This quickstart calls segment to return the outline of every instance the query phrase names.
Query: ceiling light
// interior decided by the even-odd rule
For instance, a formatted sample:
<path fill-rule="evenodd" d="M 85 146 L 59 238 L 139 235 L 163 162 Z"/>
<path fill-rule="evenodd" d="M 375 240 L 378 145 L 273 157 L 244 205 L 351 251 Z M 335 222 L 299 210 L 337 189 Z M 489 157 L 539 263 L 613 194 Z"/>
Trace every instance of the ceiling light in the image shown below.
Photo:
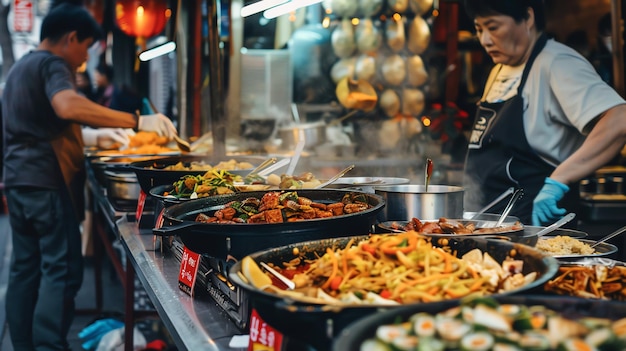
<path fill-rule="evenodd" d="M 269 9 L 264 11 L 263 15 L 265 18 L 272 19 L 291 12 L 303 7 L 309 6 L 315 4 L 322 2 L 324 0 L 300 0 L 296 1 L 292 0 L 291 1 Z"/>
<path fill-rule="evenodd" d="M 139 55 L 139 60 L 145 62 L 169 53 L 173 52 L 176 48 L 176 43 L 172 41 L 163 44 L 150 49 L 143 52 Z"/>
<path fill-rule="evenodd" d="M 272 7 L 285 3 L 290 0 L 261 0 L 241 8 L 240 13 L 241 17 L 247 17 L 266 10 Z"/>

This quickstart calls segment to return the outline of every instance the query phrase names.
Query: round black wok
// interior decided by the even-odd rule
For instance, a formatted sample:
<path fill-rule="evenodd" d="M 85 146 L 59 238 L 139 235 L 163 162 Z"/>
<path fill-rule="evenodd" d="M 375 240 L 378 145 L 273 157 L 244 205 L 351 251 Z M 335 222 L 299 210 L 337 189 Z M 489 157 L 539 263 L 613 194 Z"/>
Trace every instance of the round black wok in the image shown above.
<path fill-rule="evenodd" d="M 302 189 L 297 191 L 298 195 L 326 204 L 340 202 L 345 194 L 359 194 L 364 196 L 372 207 L 364 211 L 360 212 L 327 218 L 280 223 L 260 224 L 239 223 L 235 224 L 203 223 L 193 221 L 199 213 L 211 214 L 231 201 L 239 201 L 252 197 L 260 199 L 267 191 L 255 191 L 224 195 L 212 196 L 200 199 L 188 200 L 183 203 L 167 206 L 163 213 L 164 225 L 160 228 L 152 229 L 155 235 L 178 235 L 185 246 L 195 252 L 226 260 L 230 256 L 239 259 L 253 252 L 273 247 L 277 247 L 301 241 L 338 237 L 350 234 L 370 234 L 376 221 L 376 217 L 384 205 L 384 201 L 380 196 L 369 193 L 331 189 Z"/>
<path fill-rule="evenodd" d="M 171 205 L 182 203 L 191 200 L 188 198 L 179 198 L 168 196 L 162 195 L 166 192 L 173 191 L 173 185 L 169 184 L 165 184 L 163 185 L 159 185 L 152 188 L 148 192 L 150 196 L 154 198 L 163 203 L 164 207 L 168 207 Z"/>
<path fill-rule="evenodd" d="M 332 351 L 359 350 L 361 345 L 366 339 L 374 337 L 378 326 L 386 324 L 392 324 L 408 320 L 413 314 L 421 312 L 435 314 L 460 305 L 458 301 L 446 301 L 428 304 L 408 306 L 366 317 L 353 323 L 344 329 L 334 341 Z M 626 315 L 626 304 L 619 302 L 604 301 L 569 297 L 561 297 L 533 295 L 529 296 L 500 296 L 495 299 L 502 304 L 517 304 L 529 306 L 541 305 L 572 318 L 586 316 L 614 319 L 619 319 Z"/>
<path fill-rule="evenodd" d="M 266 159 L 260 156 L 226 156 L 222 159 L 218 159 L 207 156 L 194 155 L 196 156 L 185 155 L 187 156 L 173 156 L 133 162 L 128 165 L 131 170 L 135 172 L 142 190 L 147 194 L 154 186 L 170 184 L 171 185 L 185 175 L 203 175 L 207 170 L 166 170 L 165 168 L 179 163 L 180 162 L 188 166 L 193 162 L 202 162 L 209 165 L 214 166 L 222 161 L 228 161 L 233 159 L 239 162 L 249 162 L 255 167 Z M 247 175 L 253 168 L 248 169 L 234 170 L 228 172 L 243 176 Z"/>
<path fill-rule="evenodd" d="M 332 338 L 353 321 L 382 310 L 398 308 L 402 306 L 363 305 L 335 306 L 302 302 L 286 298 L 270 292 L 262 291 L 242 280 L 238 274 L 242 265 L 238 262 L 230 267 L 228 277 L 230 281 L 244 289 L 251 297 L 252 307 L 256 308 L 263 320 L 276 329 L 291 338 L 305 342 L 319 350 L 329 350 Z M 500 263 L 515 249 L 516 253 L 515 258 L 524 260 L 523 273 L 537 272 L 538 276 L 534 282 L 516 290 L 509 291 L 505 294 L 534 291 L 540 291 L 543 284 L 556 274 L 558 267 L 557 259 L 547 256 L 529 246 L 507 241 L 482 237 L 452 237 L 447 240 L 450 248 L 460 256 L 475 248 L 480 248 L 483 252 L 487 252 Z M 273 263 L 279 265 L 294 258 L 294 248 L 307 258 L 312 258 L 323 255 L 328 247 L 343 248 L 352 239 L 366 239 L 367 235 L 359 237 L 347 237 L 298 243 L 256 252 L 250 255 L 257 262 Z M 410 304 L 405 306 L 428 304 Z"/>

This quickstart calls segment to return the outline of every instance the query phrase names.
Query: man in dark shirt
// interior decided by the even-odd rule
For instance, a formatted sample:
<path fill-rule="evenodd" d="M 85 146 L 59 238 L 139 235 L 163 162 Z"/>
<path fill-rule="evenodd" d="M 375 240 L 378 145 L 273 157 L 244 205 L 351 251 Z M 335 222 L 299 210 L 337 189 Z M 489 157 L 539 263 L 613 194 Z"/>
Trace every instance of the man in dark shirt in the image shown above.
<path fill-rule="evenodd" d="M 54 5 L 42 22 L 39 47 L 15 63 L 8 74 L 2 100 L 4 151 L 4 182 L 9 211 L 13 247 L 6 300 L 6 315 L 14 350 L 68 350 L 67 335 L 74 313 L 74 298 L 82 283 L 83 268 L 78 215 L 71 192 L 75 178 L 84 166 L 81 126 L 120 128 L 135 128 L 157 132 L 170 138 L 177 132 L 170 120 L 162 114 L 139 116 L 131 113 L 112 110 L 89 100 L 76 91 L 74 74 L 79 66 L 87 60 L 87 50 L 101 35 L 99 25 L 83 7 L 69 4 Z"/>

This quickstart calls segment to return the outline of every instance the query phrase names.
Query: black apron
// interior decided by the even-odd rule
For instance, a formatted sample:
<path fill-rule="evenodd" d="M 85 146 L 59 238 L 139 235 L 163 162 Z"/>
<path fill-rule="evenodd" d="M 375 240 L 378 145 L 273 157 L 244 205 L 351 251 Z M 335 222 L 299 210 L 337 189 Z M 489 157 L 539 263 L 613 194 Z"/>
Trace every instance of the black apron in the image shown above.
<path fill-rule="evenodd" d="M 523 117 L 524 109 L 522 91 L 535 58 L 544 47 L 548 38 L 543 34 L 539 38 L 524 68 L 516 96 L 504 102 L 490 103 L 481 101 L 478 106 L 466 157 L 464 183 L 464 211 L 478 211 L 511 187 L 523 189 L 524 195 L 517 201 L 510 214 L 519 217 L 523 223 L 530 224 L 534 199 L 543 186 L 545 178 L 553 172 L 554 167 L 539 157 L 529 144 L 525 134 Z M 501 213 L 507 201 L 503 200 L 487 212 L 493 213 Z"/>

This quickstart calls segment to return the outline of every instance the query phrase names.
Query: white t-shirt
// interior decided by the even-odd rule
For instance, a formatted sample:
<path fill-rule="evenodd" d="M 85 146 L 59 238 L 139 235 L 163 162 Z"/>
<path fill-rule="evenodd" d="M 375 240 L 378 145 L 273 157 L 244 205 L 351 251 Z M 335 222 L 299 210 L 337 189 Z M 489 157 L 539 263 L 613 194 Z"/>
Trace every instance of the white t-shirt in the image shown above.
<path fill-rule="evenodd" d="M 516 95 L 521 79 L 525 64 L 518 66 L 511 66 L 499 65 L 496 68 L 496 74 L 491 84 L 486 86 L 486 101 L 491 103 L 502 102 L 508 100 Z"/>
<path fill-rule="evenodd" d="M 589 123 L 596 117 L 613 107 L 626 102 L 615 90 L 601 79 L 591 64 L 576 51 L 560 43 L 550 39 L 534 61 L 522 92 L 524 104 L 524 130 L 530 146 L 547 162 L 556 166 L 570 156 L 583 142 L 590 129 Z M 490 73 L 483 99 L 489 102 L 504 101 L 515 95 L 522 75 L 523 65 L 516 67 L 496 65 Z"/>

